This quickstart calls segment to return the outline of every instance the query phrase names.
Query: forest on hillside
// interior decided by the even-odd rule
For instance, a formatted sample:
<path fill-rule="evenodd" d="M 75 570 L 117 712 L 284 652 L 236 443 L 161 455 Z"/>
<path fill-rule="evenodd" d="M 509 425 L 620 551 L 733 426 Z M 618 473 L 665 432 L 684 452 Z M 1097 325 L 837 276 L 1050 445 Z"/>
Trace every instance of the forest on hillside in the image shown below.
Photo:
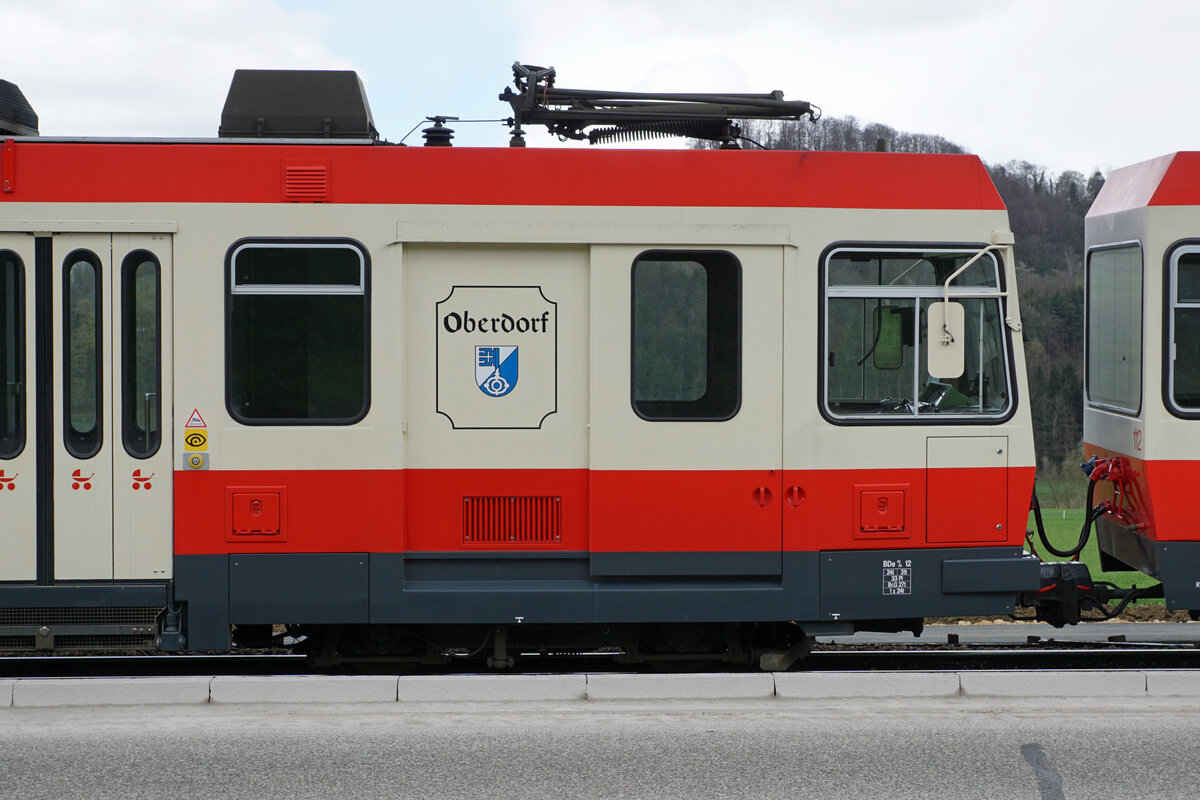
<path fill-rule="evenodd" d="M 1007 208 L 1016 243 L 1017 268 L 1039 474 L 1050 477 L 1078 465 L 1082 452 L 1083 270 L 1084 215 L 1106 180 L 1097 168 L 1087 175 L 1071 169 L 1054 176 L 1043 167 L 1022 160 L 986 166 Z M 741 122 L 745 138 L 767 149 L 843 151 L 872 151 L 883 148 L 893 152 L 965 154 L 966 149 L 939 136 L 903 132 L 879 123 L 862 123 L 851 117 L 825 117 L 815 123 L 802 125 L 749 120 Z M 693 147 L 708 148 L 718 146 L 710 142 L 694 142 Z"/>

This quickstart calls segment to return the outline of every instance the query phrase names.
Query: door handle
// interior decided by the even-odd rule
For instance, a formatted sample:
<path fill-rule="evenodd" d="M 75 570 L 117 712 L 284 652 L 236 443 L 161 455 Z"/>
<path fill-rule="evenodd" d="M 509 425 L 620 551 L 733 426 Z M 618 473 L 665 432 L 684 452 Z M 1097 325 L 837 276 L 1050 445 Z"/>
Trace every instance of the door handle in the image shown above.
<path fill-rule="evenodd" d="M 753 502 L 754 502 L 761 507 L 764 507 L 770 504 L 772 499 L 772 494 L 769 488 L 765 487 L 757 487 L 752 493 Z"/>

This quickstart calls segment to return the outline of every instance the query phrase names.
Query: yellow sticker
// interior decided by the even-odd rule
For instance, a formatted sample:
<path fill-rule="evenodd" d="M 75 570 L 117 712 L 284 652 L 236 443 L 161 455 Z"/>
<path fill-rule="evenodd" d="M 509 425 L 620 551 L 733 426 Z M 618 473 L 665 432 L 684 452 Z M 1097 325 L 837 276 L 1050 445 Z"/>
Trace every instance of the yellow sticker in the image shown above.
<path fill-rule="evenodd" d="M 206 429 L 193 428 L 191 429 L 185 429 L 184 437 L 185 451 L 192 452 L 202 452 L 207 450 L 207 433 Z"/>

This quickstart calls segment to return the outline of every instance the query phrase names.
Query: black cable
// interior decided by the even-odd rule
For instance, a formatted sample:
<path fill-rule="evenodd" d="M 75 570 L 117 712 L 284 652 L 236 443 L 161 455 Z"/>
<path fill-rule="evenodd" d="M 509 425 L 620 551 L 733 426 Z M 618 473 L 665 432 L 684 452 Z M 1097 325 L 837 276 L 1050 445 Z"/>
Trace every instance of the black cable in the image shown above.
<path fill-rule="evenodd" d="M 748 142 L 755 145 L 761 149 L 764 150 L 770 149 L 764 145 L 757 141 L 747 136 L 740 135 L 735 138 Z"/>
<path fill-rule="evenodd" d="M 1082 550 L 1090 537 L 1093 522 L 1105 513 L 1104 506 L 1092 507 L 1096 481 L 1089 481 L 1085 506 L 1087 510 L 1077 543 L 1073 548 L 1065 551 L 1055 548 L 1049 541 L 1045 531 L 1035 489 L 1032 499 L 1035 521 L 1040 539 L 1046 551 L 1058 557 L 1074 559 Z"/>

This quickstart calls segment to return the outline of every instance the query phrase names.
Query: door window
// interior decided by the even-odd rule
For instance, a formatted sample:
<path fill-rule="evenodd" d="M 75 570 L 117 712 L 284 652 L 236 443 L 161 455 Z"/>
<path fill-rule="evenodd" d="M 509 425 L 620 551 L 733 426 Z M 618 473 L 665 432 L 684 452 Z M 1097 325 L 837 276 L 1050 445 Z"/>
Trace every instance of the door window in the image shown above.
<path fill-rule="evenodd" d="M 638 256 L 632 267 L 632 405 L 637 414 L 646 420 L 726 420 L 736 415 L 740 399 L 741 266 L 735 256 L 725 251 L 649 251 Z"/>
<path fill-rule="evenodd" d="M 145 251 L 133 251 L 123 260 L 121 271 L 122 316 L 122 433 L 125 450 L 136 458 L 147 458 L 157 452 L 161 439 L 161 349 L 160 264 L 153 255 Z"/>
<path fill-rule="evenodd" d="M 25 359 L 24 268 L 21 259 L 12 251 L 0 251 L 0 382 L 0 444 L 0 458 L 13 458 L 23 450 L 25 439 Z"/>
<path fill-rule="evenodd" d="M 79 250 L 70 254 L 64 263 L 65 299 L 65 326 L 64 349 L 65 447 L 76 458 L 89 458 L 98 453 L 102 445 L 102 386 L 99 377 L 102 373 L 102 337 L 100 299 L 101 264 L 96 255 L 88 251 Z"/>

